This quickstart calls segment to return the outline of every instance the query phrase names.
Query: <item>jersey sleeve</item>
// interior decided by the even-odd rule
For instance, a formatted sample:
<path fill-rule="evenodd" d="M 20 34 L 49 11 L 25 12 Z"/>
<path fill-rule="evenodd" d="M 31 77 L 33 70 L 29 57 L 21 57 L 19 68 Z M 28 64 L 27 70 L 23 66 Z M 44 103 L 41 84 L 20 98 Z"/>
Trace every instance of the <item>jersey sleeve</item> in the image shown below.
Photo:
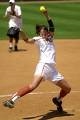
<path fill-rule="evenodd" d="M 21 12 L 21 8 L 22 7 L 18 6 L 18 15 L 19 17 L 22 13 Z"/>
<path fill-rule="evenodd" d="M 5 16 L 7 16 L 8 12 L 11 12 L 10 7 L 8 7 L 5 12 Z"/>
<path fill-rule="evenodd" d="M 36 37 L 31 38 L 35 41 L 36 44 L 39 44 L 39 41 L 41 37 L 40 36 L 36 36 Z"/>

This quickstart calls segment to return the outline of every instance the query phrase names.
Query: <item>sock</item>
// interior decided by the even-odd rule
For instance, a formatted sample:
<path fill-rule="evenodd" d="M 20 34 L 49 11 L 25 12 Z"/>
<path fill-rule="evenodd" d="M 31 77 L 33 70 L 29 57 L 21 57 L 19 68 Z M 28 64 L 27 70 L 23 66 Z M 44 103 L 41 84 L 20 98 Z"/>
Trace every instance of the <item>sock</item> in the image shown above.
<path fill-rule="evenodd" d="M 9 43 L 9 46 L 10 48 L 14 46 L 13 45 L 12 43 Z"/>
<path fill-rule="evenodd" d="M 19 91 L 14 94 L 13 95 L 11 100 L 14 102 L 18 99 L 26 94 L 30 93 L 32 90 L 29 86 L 24 86 L 26 87 L 21 88 Z"/>
<path fill-rule="evenodd" d="M 21 97 L 29 93 L 33 90 L 30 86 L 26 86 L 22 88 L 17 92 L 17 95 Z"/>
<path fill-rule="evenodd" d="M 58 96 L 57 98 L 58 102 L 62 101 L 62 99 Z"/>
<path fill-rule="evenodd" d="M 17 95 L 17 91 L 16 93 L 12 95 L 12 99 L 10 99 L 14 102 L 21 97 Z"/>
<path fill-rule="evenodd" d="M 11 99 L 13 100 L 11 101 L 15 102 L 16 100 L 20 98 L 20 96 L 17 96 L 17 95 Z"/>

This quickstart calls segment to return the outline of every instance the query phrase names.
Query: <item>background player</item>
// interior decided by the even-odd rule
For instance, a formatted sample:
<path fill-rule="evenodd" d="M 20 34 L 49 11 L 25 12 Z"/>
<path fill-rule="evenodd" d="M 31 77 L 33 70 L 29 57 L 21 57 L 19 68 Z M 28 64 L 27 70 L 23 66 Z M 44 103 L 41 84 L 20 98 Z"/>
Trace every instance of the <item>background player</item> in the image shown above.
<path fill-rule="evenodd" d="M 18 5 L 16 5 L 15 0 L 9 0 L 9 5 L 6 10 L 5 14 L 6 15 L 4 16 L 9 18 L 9 28 L 7 34 L 9 37 L 9 51 L 13 51 L 11 50 L 17 51 L 18 49 L 19 34 L 21 34 L 22 39 L 25 41 L 26 41 L 26 35 L 22 30 L 22 14 L 21 7 Z"/>

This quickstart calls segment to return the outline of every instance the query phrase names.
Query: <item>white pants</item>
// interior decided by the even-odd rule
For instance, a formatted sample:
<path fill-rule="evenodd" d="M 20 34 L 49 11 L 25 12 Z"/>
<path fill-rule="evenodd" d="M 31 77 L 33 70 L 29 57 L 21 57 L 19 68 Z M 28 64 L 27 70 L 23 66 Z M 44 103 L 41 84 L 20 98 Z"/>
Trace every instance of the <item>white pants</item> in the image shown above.
<path fill-rule="evenodd" d="M 49 80 L 54 82 L 55 84 L 59 81 L 64 79 L 64 77 L 59 73 L 55 67 L 55 65 L 47 63 L 38 63 L 36 67 L 36 69 L 34 75 L 38 75 L 42 76 L 45 80 Z"/>

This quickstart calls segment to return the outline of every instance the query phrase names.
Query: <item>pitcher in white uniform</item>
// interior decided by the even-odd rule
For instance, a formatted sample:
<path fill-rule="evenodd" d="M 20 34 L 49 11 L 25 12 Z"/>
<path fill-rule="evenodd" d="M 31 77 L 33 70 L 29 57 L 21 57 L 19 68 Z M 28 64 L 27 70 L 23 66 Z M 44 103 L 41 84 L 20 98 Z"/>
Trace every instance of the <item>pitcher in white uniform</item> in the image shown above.
<path fill-rule="evenodd" d="M 56 97 L 52 98 L 52 102 L 57 106 L 57 110 L 60 112 L 64 111 L 63 110 L 62 105 L 62 101 L 63 97 L 67 95 L 70 92 L 71 88 L 67 82 L 66 80 L 65 82 L 63 75 L 60 74 L 62 73 L 59 73 L 55 66 L 56 62 L 56 55 L 55 46 L 53 42 L 54 40 L 54 25 L 52 19 L 49 17 L 47 9 L 43 14 L 47 20 L 49 27 L 47 27 L 44 25 L 36 25 L 36 32 L 38 36 L 34 37 L 31 39 L 27 38 L 27 43 L 32 43 L 32 42 L 36 44 L 38 46 L 40 54 L 40 58 L 35 71 L 33 80 L 31 84 L 27 85 L 19 90 L 14 94 L 12 96 L 10 99 L 10 100 L 5 101 L 4 104 L 5 107 L 13 108 L 16 100 L 17 100 L 21 97 L 31 92 L 36 88 L 37 88 L 43 79 L 46 80 L 52 81 L 52 83 L 53 83 L 61 88 L 59 95 Z"/>

